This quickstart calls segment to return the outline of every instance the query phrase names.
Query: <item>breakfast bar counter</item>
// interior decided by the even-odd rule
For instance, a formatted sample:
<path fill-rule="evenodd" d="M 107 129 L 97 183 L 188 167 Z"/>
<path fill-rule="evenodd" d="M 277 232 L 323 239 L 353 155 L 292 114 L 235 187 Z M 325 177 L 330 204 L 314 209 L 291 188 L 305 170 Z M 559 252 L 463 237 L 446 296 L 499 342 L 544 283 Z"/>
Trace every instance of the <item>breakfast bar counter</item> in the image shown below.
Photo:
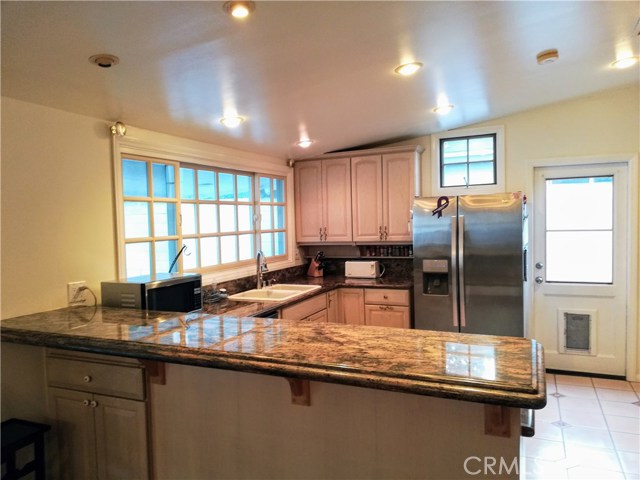
<path fill-rule="evenodd" d="M 32 391 L 31 401 L 38 404 L 38 382 L 48 383 L 50 392 L 63 391 L 52 387 L 47 365 L 82 362 L 83 356 L 94 362 L 137 362 L 147 373 L 148 381 L 143 398 L 148 398 L 149 468 L 157 479 L 264 478 L 382 479 L 387 478 L 472 478 L 481 459 L 497 459 L 506 469 L 498 478 L 517 478 L 518 468 L 521 409 L 540 409 L 546 404 L 546 396 L 542 346 L 529 339 L 237 316 L 232 314 L 151 312 L 98 306 L 67 308 L 2 320 L 3 406 L 18 410 L 29 405 L 17 405 Z M 27 419 L 53 424 L 51 399 Z M 19 363 L 33 373 L 25 387 L 26 377 L 10 367 Z M 74 375 L 58 368 L 57 375 Z M 59 429 L 53 428 L 52 435 L 60 435 Z"/>
<path fill-rule="evenodd" d="M 2 341 L 82 351 L 197 366 L 236 370 L 302 379 L 335 383 L 523 408 L 542 408 L 546 401 L 542 348 L 536 341 L 520 338 L 305 322 L 201 313 L 179 314 L 104 307 L 72 307 L 5 320 L 1 323 Z"/>

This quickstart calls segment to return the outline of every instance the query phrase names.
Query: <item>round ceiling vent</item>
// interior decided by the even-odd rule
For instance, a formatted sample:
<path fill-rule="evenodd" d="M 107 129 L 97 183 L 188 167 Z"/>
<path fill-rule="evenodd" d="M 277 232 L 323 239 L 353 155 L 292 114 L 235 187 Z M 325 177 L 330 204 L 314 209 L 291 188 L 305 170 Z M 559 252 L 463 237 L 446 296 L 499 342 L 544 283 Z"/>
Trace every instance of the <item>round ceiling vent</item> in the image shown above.
<path fill-rule="evenodd" d="M 98 54 L 90 57 L 89 60 L 92 63 L 102 68 L 108 68 L 119 63 L 119 58 L 113 55 L 109 54 Z"/>

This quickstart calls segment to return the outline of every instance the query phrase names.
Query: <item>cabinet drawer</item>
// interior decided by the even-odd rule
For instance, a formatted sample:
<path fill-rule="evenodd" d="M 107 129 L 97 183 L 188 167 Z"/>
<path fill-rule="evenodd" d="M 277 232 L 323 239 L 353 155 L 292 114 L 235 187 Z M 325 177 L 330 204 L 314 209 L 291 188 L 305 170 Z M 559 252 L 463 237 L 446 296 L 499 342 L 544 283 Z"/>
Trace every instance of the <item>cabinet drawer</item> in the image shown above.
<path fill-rule="evenodd" d="M 133 366 L 113 365 L 102 363 L 81 361 L 64 358 L 47 357 L 47 377 L 48 385 L 52 386 L 139 400 L 144 400 L 145 394 L 144 372 L 142 368 Z"/>
<path fill-rule="evenodd" d="M 409 290 L 383 289 L 365 289 L 365 304 L 401 305 L 405 306 L 409 305 Z"/>
<path fill-rule="evenodd" d="M 320 294 L 292 306 L 283 308 L 280 317 L 284 319 L 297 320 L 307 317 L 319 311 L 327 308 L 326 299 L 326 294 Z"/>

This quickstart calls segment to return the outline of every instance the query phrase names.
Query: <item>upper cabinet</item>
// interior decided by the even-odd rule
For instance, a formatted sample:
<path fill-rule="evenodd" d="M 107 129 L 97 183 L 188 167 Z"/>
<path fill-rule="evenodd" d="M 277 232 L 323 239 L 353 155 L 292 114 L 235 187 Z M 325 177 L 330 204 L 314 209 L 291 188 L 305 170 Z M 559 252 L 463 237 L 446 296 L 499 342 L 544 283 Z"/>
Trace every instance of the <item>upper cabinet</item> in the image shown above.
<path fill-rule="evenodd" d="M 296 161 L 295 168 L 296 235 L 298 243 L 318 244 L 323 242 L 346 243 L 383 242 L 411 242 L 411 210 L 414 198 L 419 190 L 419 173 L 420 157 L 423 147 L 394 147 L 323 155 L 320 159 Z"/>
<path fill-rule="evenodd" d="M 296 236 L 298 243 L 347 242 L 352 242 L 352 227 L 351 208 L 345 208 L 351 205 L 351 171 L 349 158 L 332 159 L 297 162 L 294 167 L 295 171 Z"/>
<path fill-rule="evenodd" d="M 415 194 L 415 152 L 403 152 L 371 156 L 351 157 L 352 177 L 353 240 L 357 242 L 385 241 L 396 242 L 410 242 L 412 238 L 410 222 L 412 205 Z"/>

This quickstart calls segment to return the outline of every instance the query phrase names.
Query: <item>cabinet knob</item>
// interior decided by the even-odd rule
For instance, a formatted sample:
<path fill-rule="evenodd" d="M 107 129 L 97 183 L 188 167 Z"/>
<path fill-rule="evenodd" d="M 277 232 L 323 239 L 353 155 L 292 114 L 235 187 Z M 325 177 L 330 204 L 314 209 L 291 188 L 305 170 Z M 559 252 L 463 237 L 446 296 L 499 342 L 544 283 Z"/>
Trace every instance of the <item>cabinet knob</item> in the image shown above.
<path fill-rule="evenodd" d="M 82 380 L 83 380 L 84 383 L 90 383 L 92 381 L 92 377 L 88 375 L 85 375 Z"/>
<path fill-rule="evenodd" d="M 82 401 L 83 405 L 84 406 L 88 406 L 90 405 L 90 401 L 86 399 Z"/>
<path fill-rule="evenodd" d="M 96 402 L 98 401 L 92 400 L 89 405 L 93 408 L 97 407 L 98 403 Z"/>
<path fill-rule="evenodd" d="M 386 301 L 388 298 L 388 296 L 387 295 L 383 295 L 383 297 Z"/>

